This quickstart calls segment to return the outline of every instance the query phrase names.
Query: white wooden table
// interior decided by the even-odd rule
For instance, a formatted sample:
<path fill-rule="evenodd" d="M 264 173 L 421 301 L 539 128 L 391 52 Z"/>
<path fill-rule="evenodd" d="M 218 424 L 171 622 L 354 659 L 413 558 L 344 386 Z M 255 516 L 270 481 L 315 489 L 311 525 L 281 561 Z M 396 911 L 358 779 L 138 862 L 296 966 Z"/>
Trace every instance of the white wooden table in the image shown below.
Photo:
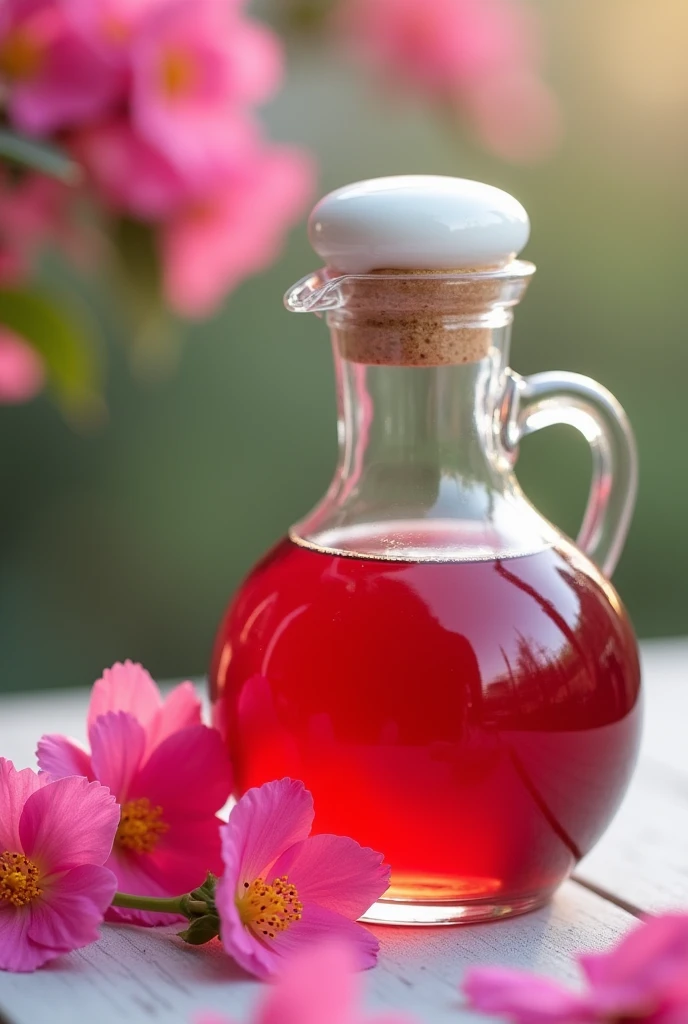
<path fill-rule="evenodd" d="M 579 867 L 575 880 L 565 883 L 547 908 L 522 917 L 485 925 L 424 929 L 377 928 L 383 946 L 379 967 L 365 975 L 366 998 L 371 1010 L 400 1007 L 419 1016 L 427 1024 L 444 1024 L 487 1020 L 462 1009 L 456 987 L 466 967 L 477 964 L 505 964 L 530 968 L 573 982 L 577 973 L 570 959 L 575 951 L 603 949 L 633 924 L 639 912 L 688 906 L 688 640 L 647 642 L 643 647 L 647 708 L 644 741 L 638 770 L 622 808 L 605 837 Z M 73 1024 L 81 1021 L 99 1024 L 190 1023 L 199 1008 L 223 1010 L 238 1022 L 244 1021 L 261 988 L 231 964 L 217 943 L 194 949 L 169 936 L 175 929 L 151 930 L 122 926 L 105 926 L 100 942 L 62 958 L 34 975 L 0 974 L 0 1024 Z M 34 763 L 32 753 L 39 732 L 54 731 L 81 736 L 87 697 L 83 691 L 0 698 L 0 754 L 11 758 L 19 768 Z"/>

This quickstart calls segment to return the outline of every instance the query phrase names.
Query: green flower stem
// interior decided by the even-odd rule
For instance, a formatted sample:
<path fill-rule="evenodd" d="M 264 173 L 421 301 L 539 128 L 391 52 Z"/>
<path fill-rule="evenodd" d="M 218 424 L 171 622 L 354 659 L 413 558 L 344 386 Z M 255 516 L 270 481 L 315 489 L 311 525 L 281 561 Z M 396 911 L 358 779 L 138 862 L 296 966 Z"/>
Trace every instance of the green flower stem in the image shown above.
<path fill-rule="evenodd" d="M 123 908 L 150 911 L 184 916 L 188 918 L 206 914 L 210 909 L 208 903 L 203 900 L 191 899 L 191 893 L 172 898 L 160 898 L 140 896 L 116 892 L 111 906 Z"/>

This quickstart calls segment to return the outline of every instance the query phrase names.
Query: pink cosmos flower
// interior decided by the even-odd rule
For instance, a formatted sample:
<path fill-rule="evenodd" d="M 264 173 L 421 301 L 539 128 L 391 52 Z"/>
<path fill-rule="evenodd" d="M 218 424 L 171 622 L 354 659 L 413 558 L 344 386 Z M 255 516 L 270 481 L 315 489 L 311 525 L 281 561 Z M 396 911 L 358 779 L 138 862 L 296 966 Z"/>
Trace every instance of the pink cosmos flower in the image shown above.
<path fill-rule="evenodd" d="M 98 115 L 122 94 L 125 83 L 119 72 L 103 61 L 99 54 L 78 35 L 65 17 L 62 5 L 54 0 L 4 0 L 0 12 L 0 80 L 7 91 L 10 119 L 19 128 L 39 135 L 81 123 Z"/>
<path fill-rule="evenodd" d="M 667 914 L 647 920 L 622 939 L 616 947 L 607 953 L 578 957 L 589 987 L 582 993 L 574 993 L 551 980 L 524 972 L 497 968 L 477 968 L 470 971 L 463 984 L 463 989 L 472 1008 L 491 1014 L 506 1014 L 513 1024 L 611 1024 L 615 1021 L 631 1021 L 648 1024 L 682 1024 L 688 1020 L 688 914 Z"/>
<path fill-rule="evenodd" d="M 206 315 L 217 306 L 225 294 L 247 276 L 265 268 L 276 258 L 285 232 L 301 215 L 312 189 L 314 176 L 312 164 L 303 153 L 283 147 L 264 147 L 253 151 L 233 173 L 226 175 L 220 187 L 189 205 L 161 228 L 161 244 L 164 290 L 169 303 L 181 314 L 192 317 Z"/>
<path fill-rule="evenodd" d="M 45 373 L 43 361 L 33 347 L 13 331 L 0 325 L 0 404 L 19 404 L 30 400 L 42 390 L 45 380 Z"/>
<path fill-rule="evenodd" d="M 109 855 L 120 818 L 114 799 L 105 787 L 82 778 L 69 778 L 55 782 L 28 769 L 18 772 L 10 761 L 0 758 L 0 969 L 25 972 L 33 970 L 63 953 L 82 947 L 97 939 L 99 926 L 116 890 L 116 878 L 104 865 Z"/>
<path fill-rule="evenodd" d="M 232 810 L 228 823 L 222 827 L 222 853 L 225 869 L 215 892 L 222 942 L 227 952 L 246 970 L 262 978 L 281 973 L 286 959 L 305 946 L 331 937 L 349 943 L 357 970 L 375 965 L 379 943 L 369 931 L 355 922 L 388 888 L 391 868 L 383 863 L 383 856 L 345 837 L 310 834 L 314 816 L 313 799 L 302 783 L 284 778 L 247 791 Z"/>
<path fill-rule="evenodd" d="M 321 945 L 313 946 L 295 955 L 289 964 L 289 969 L 268 988 L 260 1001 L 252 1018 L 254 1024 L 411 1024 L 411 1018 L 401 1014 L 387 1013 L 381 1016 L 364 1014 L 357 1005 L 360 1000 L 360 987 L 355 975 L 356 961 L 349 946 L 326 942 Z M 229 1019 L 213 1014 L 205 1014 L 196 1019 L 196 1024 L 234 1024 Z"/>
<path fill-rule="evenodd" d="M 533 12 L 520 0 L 343 0 L 337 12 L 337 27 L 348 35 L 354 49 L 364 60 L 393 83 L 400 82 L 465 114 L 485 143 L 500 155 L 517 159 L 541 156 L 555 143 L 558 133 L 558 111 L 553 95 L 537 75 L 539 60 L 538 29 Z"/>
<path fill-rule="evenodd" d="M 200 705 L 190 682 L 179 685 L 164 702 L 153 680 L 142 666 L 128 662 L 113 665 L 94 686 L 88 712 L 90 753 L 62 735 L 42 736 L 37 749 L 39 767 L 54 776 L 80 775 L 100 781 L 110 789 L 119 804 L 120 820 L 112 853 L 107 863 L 117 876 L 119 890 L 132 895 L 170 897 L 186 892 L 201 884 L 209 870 L 218 874 L 222 866 L 217 815 L 231 792 L 231 771 L 226 750 L 217 732 L 200 724 Z M 169 923 L 169 915 L 113 907 L 107 914 L 109 920 L 127 920 L 145 924 Z"/>
<path fill-rule="evenodd" d="M 265 100 L 276 88 L 281 72 L 281 54 L 279 42 L 272 32 L 243 16 L 236 2 L 228 4 L 222 0 L 174 0 L 163 5 L 157 3 L 147 18 L 143 20 L 131 43 L 132 86 L 131 109 L 134 128 L 183 169 L 207 177 L 210 168 L 225 167 L 228 150 L 232 148 L 231 122 L 248 106 Z"/>

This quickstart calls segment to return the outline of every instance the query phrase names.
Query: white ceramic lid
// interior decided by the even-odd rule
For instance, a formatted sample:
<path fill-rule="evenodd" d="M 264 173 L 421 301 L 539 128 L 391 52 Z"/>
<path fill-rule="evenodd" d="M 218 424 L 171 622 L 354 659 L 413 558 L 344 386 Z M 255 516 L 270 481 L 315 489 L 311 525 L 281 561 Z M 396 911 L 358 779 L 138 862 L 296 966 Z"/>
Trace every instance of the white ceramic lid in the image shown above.
<path fill-rule="evenodd" d="M 498 188 L 471 180 L 445 176 L 406 175 L 366 180 L 339 188 L 318 201 L 309 218 L 309 237 L 312 245 L 327 266 L 344 273 L 367 273 L 375 269 L 442 270 L 503 266 L 516 256 L 527 243 L 530 227 L 527 212 L 515 198 Z"/>

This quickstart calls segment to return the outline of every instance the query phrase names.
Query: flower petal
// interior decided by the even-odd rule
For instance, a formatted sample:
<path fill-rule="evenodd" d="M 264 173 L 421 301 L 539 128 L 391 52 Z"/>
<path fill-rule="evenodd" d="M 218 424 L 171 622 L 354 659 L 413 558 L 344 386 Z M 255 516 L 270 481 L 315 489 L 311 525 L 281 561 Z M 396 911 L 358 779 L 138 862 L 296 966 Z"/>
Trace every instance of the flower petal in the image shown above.
<path fill-rule="evenodd" d="M 141 724 L 146 725 L 152 720 L 162 706 L 162 699 L 158 688 L 149 673 L 139 664 L 128 660 L 123 663 L 116 663 L 110 668 L 105 670 L 101 678 L 94 683 L 89 706 L 87 723 L 89 732 L 98 717 L 112 711 L 123 711 L 132 714 Z"/>
<path fill-rule="evenodd" d="M 31 904 L 30 923 L 28 934 L 32 942 L 40 946 L 59 951 L 68 951 L 82 947 L 99 938 L 99 927 L 117 889 L 117 878 L 107 868 L 85 864 L 68 871 L 47 884 L 42 897 Z"/>
<path fill-rule="evenodd" d="M 31 917 L 23 908 L 15 908 L 6 904 L 0 911 L 0 969 L 16 972 L 29 972 L 34 970 L 55 957 L 58 953 L 35 945 L 29 940 L 28 933 Z"/>
<path fill-rule="evenodd" d="M 157 714 L 149 734 L 149 743 L 151 747 L 159 744 L 173 733 L 185 728 L 202 725 L 201 702 L 192 683 L 188 681 L 180 684 L 172 690 Z"/>
<path fill-rule="evenodd" d="M 43 876 L 85 865 L 103 865 L 109 856 L 119 822 L 120 812 L 114 798 L 107 789 L 96 782 L 90 782 L 86 779 L 72 776 L 49 783 L 27 799 L 19 823 L 19 834 L 25 855 L 38 863 Z"/>
<path fill-rule="evenodd" d="M 116 875 L 118 891 L 129 894 L 158 897 L 166 897 L 180 895 L 182 891 L 172 892 L 148 871 L 151 866 L 149 857 L 115 849 L 105 865 Z M 107 910 L 105 917 L 106 921 L 117 921 L 149 926 L 169 925 L 184 921 L 184 917 L 145 911 L 112 907 Z"/>
<path fill-rule="evenodd" d="M 467 973 L 462 986 L 470 1007 L 484 1013 L 509 1015 L 514 1024 L 574 1024 L 578 1023 L 597 1019 L 588 1013 L 587 999 L 568 990 L 555 981 L 523 971 L 491 967 L 470 969 Z"/>
<path fill-rule="evenodd" d="M 593 987 L 628 988 L 637 993 L 637 999 L 646 998 L 651 1000 L 659 994 L 675 979 L 685 978 L 688 964 L 688 914 L 669 913 L 645 920 L 635 928 L 607 953 L 580 957 L 580 964 Z"/>
<path fill-rule="evenodd" d="M 237 882 L 252 881 L 266 873 L 281 854 L 292 845 L 307 838 L 313 821 L 314 813 L 312 796 L 301 782 L 285 778 L 247 791 L 233 808 L 228 822 L 222 829 L 223 858 L 227 864 L 230 860 L 238 865 L 236 876 Z"/>
<path fill-rule="evenodd" d="M 351 838 L 324 834 L 313 836 L 289 848 L 272 867 L 274 876 L 288 875 L 289 881 L 296 887 L 302 903 L 314 903 L 354 920 L 362 916 L 376 900 L 382 896 L 389 886 L 391 868 L 385 864 L 383 855 L 361 846 Z"/>
<path fill-rule="evenodd" d="M 19 832 L 19 824 L 23 808 L 28 798 L 49 782 L 47 776 L 41 776 L 29 768 L 20 771 L 15 768 L 12 762 L 4 758 L 0 758 L 0 851 L 23 852 Z"/>
<path fill-rule="evenodd" d="M 325 942 L 320 946 L 316 946 L 303 950 L 292 958 L 288 969 L 276 984 L 268 989 L 257 1015 L 256 1024 L 324 1024 L 350 1024 L 353 1019 L 353 1008 L 358 989 L 354 961 L 349 947 L 332 942 Z"/>
<path fill-rule="evenodd" d="M 157 220 L 166 218 L 189 199 L 189 186 L 177 169 L 162 153 L 134 132 L 125 116 L 117 116 L 93 123 L 74 134 L 71 141 L 70 151 L 84 166 L 101 202 L 119 212 L 125 212 L 145 220 Z M 153 720 L 150 707 L 143 706 L 143 698 L 151 695 L 148 685 L 145 691 L 132 693 L 136 702 L 123 707 L 106 705 L 98 713 L 109 710 L 129 710 L 145 724 Z M 139 666 L 131 666 L 147 676 L 151 683 L 150 676 Z"/>
<path fill-rule="evenodd" d="M 226 802 L 231 792 L 231 766 L 226 749 L 217 731 L 202 725 L 196 725 L 179 730 L 166 738 L 153 752 L 131 785 L 128 794 L 131 798 L 146 797 L 154 804 L 162 807 L 164 816 L 200 817 L 205 814 L 214 815 Z"/>
<path fill-rule="evenodd" d="M 261 943 L 241 922 L 235 900 L 239 865 L 239 854 L 233 848 L 228 851 L 225 861 L 225 873 L 217 884 L 215 897 L 216 905 L 221 921 L 221 940 L 226 952 L 246 971 L 262 979 L 267 979 L 276 972 L 279 964 L 279 957 L 274 950 Z"/>
<path fill-rule="evenodd" d="M 42 358 L 21 336 L 3 326 L 0 330 L 0 403 L 5 404 L 18 404 L 28 401 L 40 392 L 45 382 L 45 370 Z"/>
<path fill-rule="evenodd" d="M 66 31 L 58 31 L 44 53 L 39 73 L 16 85 L 10 92 L 9 105 L 12 123 L 30 135 L 48 135 L 59 129 L 86 122 L 101 114 L 109 105 L 118 100 L 125 81 L 103 61 L 91 47 L 84 46 L 76 36 Z M 42 14 L 57 14 L 61 5 L 47 4 Z"/>
<path fill-rule="evenodd" d="M 326 908 L 311 904 L 304 906 L 302 918 L 288 927 L 284 932 L 278 932 L 274 940 L 270 940 L 270 948 L 276 955 L 275 973 L 280 973 L 287 958 L 290 962 L 296 951 L 310 944 L 320 944 L 327 940 L 341 941 L 351 948 L 353 966 L 357 970 L 367 969 L 376 965 L 379 949 L 379 941 L 366 927 Z"/>
<path fill-rule="evenodd" d="M 108 787 L 121 804 L 129 799 L 129 789 L 143 759 L 146 740 L 146 735 L 143 727 L 131 713 L 111 711 L 97 718 L 89 730 L 89 736 L 92 752 L 91 758 L 93 774 L 104 785 Z"/>
<path fill-rule="evenodd" d="M 217 876 L 221 875 L 223 870 L 219 829 L 222 822 L 215 815 L 198 819 L 191 816 L 170 821 L 170 830 L 161 836 L 158 846 L 148 855 L 132 854 L 132 857 L 146 857 L 146 872 L 159 881 L 168 895 L 177 895 L 191 890 L 202 884 L 209 871 Z"/>
<path fill-rule="evenodd" d="M 36 752 L 37 762 L 41 770 L 56 778 L 60 778 L 74 775 L 86 777 L 90 780 L 94 778 L 91 765 L 91 757 L 83 748 L 74 741 L 65 736 L 58 734 L 45 734 L 39 740 Z"/>

